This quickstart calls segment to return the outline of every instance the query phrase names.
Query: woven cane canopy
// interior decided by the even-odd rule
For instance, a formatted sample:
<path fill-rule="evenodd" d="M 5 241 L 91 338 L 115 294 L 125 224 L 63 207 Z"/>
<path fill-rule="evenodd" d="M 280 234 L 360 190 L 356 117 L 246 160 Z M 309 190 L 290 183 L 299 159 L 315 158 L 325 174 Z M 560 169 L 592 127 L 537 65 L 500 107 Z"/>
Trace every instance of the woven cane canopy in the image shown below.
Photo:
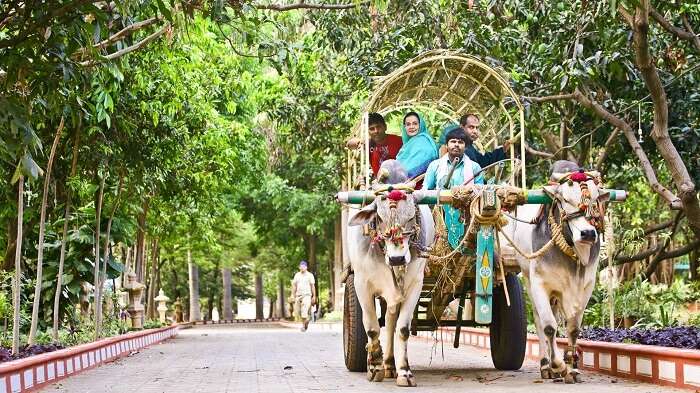
<path fill-rule="evenodd" d="M 497 70 L 474 57 L 457 51 L 440 49 L 426 52 L 409 61 L 388 75 L 375 80 L 376 85 L 364 108 L 365 115 L 359 122 L 354 134 L 368 143 L 368 135 L 366 131 L 366 113 L 378 112 L 384 115 L 399 111 L 404 112 L 411 109 L 426 112 L 436 113 L 446 121 L 458 122 L 459 117 L 467 113 L 476 113 L 481 121 L 481 137 L 478 145 L 483 148 L 496 145 L 524 129 L 522 107 L 517 96 L 511 88 L 502 71 Z M 360 163 L 361 167 L 367 164 L 367 158 L 363 156 Z M 351 162 L 353 154 L 349 155 Z"/>
<path fill-rule="evenodd" d="M 477 113 L 481 120 L 482 143 L 490 144 L 495 133 L 501 135 L 512 123 L 518 123 L 517 113 L 521 108 L 517 95 L 513 92 L 505 78 L 496 70 L 474 57 L 456 51 L 442 50 L 432 50 L 424 53 L 408 62 L 388 75 L 379 79 L 378 84 L 366 105 L 366 112 L 388 113 L 409 108 L 433 110 L 454 121 L 465 113 Z"/>

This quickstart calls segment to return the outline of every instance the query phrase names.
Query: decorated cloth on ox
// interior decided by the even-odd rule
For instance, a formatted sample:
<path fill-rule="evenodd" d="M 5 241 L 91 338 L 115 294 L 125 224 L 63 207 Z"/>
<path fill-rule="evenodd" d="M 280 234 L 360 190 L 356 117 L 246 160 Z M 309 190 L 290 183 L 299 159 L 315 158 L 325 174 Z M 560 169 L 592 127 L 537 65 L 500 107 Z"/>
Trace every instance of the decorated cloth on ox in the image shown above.
<path fill-rule="evenodd" d="M 466 182 L 473 182 L 473 184 L 484 184 L 484 180 L 483 173 L 478 174 L 475 179 L 474 177 L 481 169 L 480 165 L 473 161 L 465 154 L 462 158 L 456 165 L 448 184 L 446 184 L 450 171 L 454 165 L 449 160 L 449 155 L 445 154 L 442 158 L 434 161 L 430 164 L 426 173 L 424 184 L 426 189 L 449 189 L 455 186 L 463 185 Z M 443 205 L 445 223 L 448 233 L 448 241 L 452 249 L 457 249 L 465 232 L 465 223 L 461 218 L 460 210 L 448 205 Z M 473 250 L 463 249 L 459 252 L 473 254 Z"/>
<path fill-rule="evenodd" d="M 401 124 L 403 145 L 397 154 L 396 159 L 406 171 L 409 178 L 413 178 L 424 173 L 427 168 L 432 161 L 438 158 L 438 150 L 437 145 L 428 131 L 427 124 L 421 115 L 416 114 L 419 120 L 419 130 L 417 134 L 413 136 L 409 136 L 406 130 L 406 125 Z"/>

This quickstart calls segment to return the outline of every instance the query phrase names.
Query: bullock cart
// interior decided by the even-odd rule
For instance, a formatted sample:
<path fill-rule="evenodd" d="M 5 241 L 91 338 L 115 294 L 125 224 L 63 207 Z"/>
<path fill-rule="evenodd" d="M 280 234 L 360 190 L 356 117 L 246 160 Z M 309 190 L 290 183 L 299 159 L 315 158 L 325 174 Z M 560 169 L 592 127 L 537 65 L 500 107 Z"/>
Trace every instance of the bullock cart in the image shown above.
<path fill-rule="evenodd" d="M 505 220 L 503 210 L 512 210 L 519 204 L 551 204 L 551 198 L 541 189 L 528 190 L 524 159 L 525 136 L 523 107 L 500 70 L 476 58 L 454 51 L 438 50 L 427 52 L 413 59 L 387 76 L 376 80 L 377 85 L 364 108 L 364 113 L 352 136 L 363 142 L 348 148 L 343 189 L 337 196 L 339 201 L 351 206 L 362 207 L 371 203 L 377 195 L 372 189 L 370 182 L 368 113 L 378 112 L 384 115 L 411 110 L 419 110 L 438 120 L 455 123 L 463 113 L 476 113 L 481 120 L 481 142 L 476 145 L 483 150 L 489 150 L 520 133 L 520 159 L 516 159 L 515 148 L 511 145 L 509 159 L 487 169 L 488 185 L 467 184 L 448 190 L 421 190 L 416 192 L 416 203 L 435 206 L 434 213 L 437 241 L 419 252 L 428 260 L 421 294 L 411 322 L 411 333 L 415 335 L 419 331 L 435 331 L 441 326 L 455 326 L 454 347 L 458 346 L 461 326 L 488 326 L 490 330 L 490 348 L 494 367 L 503 370 L 518 370 L 523 363 L 527 336 L 525 306 L 514 249 L 500 243 L 498 233 Z M 351 371 L 365 371 L 367 367 L 367 335 L 362 323 L 362 311 L 355 289 L 354 274 L 350 265 L 345 265 L 342 279 L 345 283 L 343 327 L 343 342 L 346 367 Z M 459 208 L 468 226 L 457 253 L 447 244 L 441 206 L 446 204 Z M 624 192 L 609 192 L 611 200 L 624 199 Z M 342 228 L 347 228 L 348 210 L 344 207 Z M 343 250 L 348 249 L 347 238 L 343 236 Z"/>

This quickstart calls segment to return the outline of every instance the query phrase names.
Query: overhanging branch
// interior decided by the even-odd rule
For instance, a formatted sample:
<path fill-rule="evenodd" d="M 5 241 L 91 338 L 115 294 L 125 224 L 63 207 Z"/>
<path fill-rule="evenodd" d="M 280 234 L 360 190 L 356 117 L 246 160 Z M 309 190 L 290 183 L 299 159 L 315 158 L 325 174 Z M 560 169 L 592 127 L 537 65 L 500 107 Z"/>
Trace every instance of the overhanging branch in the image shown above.
<path fill-rule="evenodd" d="M 367 4 L 368 2 L 353 3 L 345 4 L 329 4 L 307 3 L 301 0 L 298 3 L 286 5 L 280 4 L 255 4 L 254 7 L 260 9 L 264 9 L 282 12 L 301 9 L 310 9 L 317 10 L 321 9 L 330 10 L 343 10 L 355 8 L 359 5 Z M 233 0 L 229 0 L 229 4 L 233 6 L 238 6 L 239 1 Z"/>
<path fill-rule="evenodd" d="M 667 228 L 673 225 L 674 221 L 675 220 L 667 220 L 667 221 L 660 223 L 652 225 L 644 229 L 644 235 L 646 236 L 650 234 Z"/>
<path fill-rule="evenodd" d="M 660 251 L 660 253 L 656 255 L 646 268 L 644 274 L 645 277 L 650 277 L 655 271 L 659 263 L 663 260 L 669 258 L 666 253 L 666 250 L 669 246 L 673 238 L 677 231 L 680 221 L 683 216 L 682 211 L 679 211 L 676 215 L 670 235 L 666 239 L 663 246 Z"/>
<path fill-rule="evenodd" d="M 545 96 L 523 96 L 522 99 L 535 103 L 540 103 L 565 100 L 570 100 L 575 99 L 575 93 L 568 93 L 564 94 Z"/>
<path fill-rule="evenodd" d="M 118 32 L 106 39 L 101 42 L 94 45 L 93 46 L 94 49 L 102 49 L 106 47 L 115 43 L 124 37 L 128 36 L 134 32 L 149 26 L 163 19 L 159 16 L 160 17 L 154 17 L 140 22 L 134 23 L 124 28 Z"/>
<path fill-rule="evenodd" d="M 536 150 L 533 148 L 527 143 L 525 145 L 526 152 L 532 155 L 540 157 L 547 159 L 552 159 L 555 157 L 554 154 L 548 152 L 540 151 Z"/>
<path fill-rule="evenodd" d="M 670 204 L 671 208 L 676 209 L 682 208 L 681 200 L 667 188 L 660 184 L 657 177 L 654 169 L 648 157 L 637 140 L 632 126 L 624 120 L 611 112 L 577 88 L 573 93 L 568 93 L 556 95 L 537 97 L 522 97 L 526 100 L 533 102 L 544 102 L 566 100 L 574 100 L 584 107 L 590 110 L 614 127 L 621 130 L 625 136 L 642 166 L 643 171 L 652 189 Z"/>
<path fill-rule="evenodd" d="M 659 252 L 663 246 L 660 244 L 655 247 L 650 248 L 632 256 L 621 256 L 615 257 L 613 265 L 616 266 L 638 261 L 643 260 Z M 672 258 L 676 258 L 688 254 L 700 246 L 700 240 L 696 240 L 683 246 L 658 255 L 660 261 Z M 601 261 L 601 267 L 607 267 L 607 261 Z"/>
<path fill-rule="evenodd" d="M 656 246 L 652 247 L 633 255 L 627 256 L 621 255 L 617 255 L 614 259 L 614 266 L 643 260 L 655 254 L 661 250 L 662 246 L 661 244 L 657 244 Z M 607 261 L 601 263 L 602 268 L 603 267 L 607 266 Z"/>
<path fill-rule="evenodd" d="M 687 29 L 682 29 L 673 25 L 659 12 L 655 8 L 651 7 L 650 10 L 650 14 L 654 20 L 658 23 L 667 31 L 678 38 L 689 41 L 693 44 L 698 51 L 700 51 L 700 39 L 694 33 L 685 15 L 682 16 L 685 28 Z"/>
<path fill-rule="evenodd" d="M 700 240 L 700 206 L 695 185 L 686 165 L 670 137 L 668 130 L 669 112 L 666 92 L 656 67 L 656 60 L 651 52 L 648 35 L 649 31 L 649 17 L 651 5 L 649 0 L 640 0 L 636 5 L 633 23 L 629 24 L 634 34 L 633 35 L 635 62 L 646 87 L 650 94 L 653 103 L 654 111 L 653 125 L 651 136 L 655 143 L 659 153 L 664 160 L 664 164 L 670 173 L 678 193 L 678 202 L 688 217 L 689 224 L 696 237 Z"/>
<path fill-rule="evenodd" d="M 690 23 L 686 15 L 684 13 L 681 17 L 683 23 L 687 31 L 691 33 L 692 37 L 692 42 L 698 51 L 700 51 L 700 36 L 698 36 L 695 32 Z"/>
<path fill-rule="evenodd" d="M 140 49 L 156 39 L 166 32 L 170 25 L 171 24 L 165 24 L 162 28 L 148 36 L 139 42 L 128 47 L 108 55 L 102 57 L 98 60 L 90 60 L 81 62 L 80 65 L 85 66 L 90 66 L 95 64 L 100 61 L 108 60 L 112 60 L 116 59 L 136 50 Z"/>

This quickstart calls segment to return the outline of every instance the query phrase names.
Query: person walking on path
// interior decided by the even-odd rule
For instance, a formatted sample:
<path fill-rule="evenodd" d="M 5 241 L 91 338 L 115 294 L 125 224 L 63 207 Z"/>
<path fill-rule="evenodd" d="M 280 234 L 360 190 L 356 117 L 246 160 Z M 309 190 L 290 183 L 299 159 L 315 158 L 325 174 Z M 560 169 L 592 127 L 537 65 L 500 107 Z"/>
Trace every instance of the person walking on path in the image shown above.
<path fill-rule="evenodd" d="M 295 275 L 292 282 L 292 291 L 295 301 L 295 307 L 298 311 L 299 316 L 303 322 L 302 332 L 305 332 L 308 328 L 311 306 L 316 303 L 315 284 L 315 280 L 313 274 L 308 271 L 308 265 L 306 261 L 302 260 L 299 265 L 299 271 Z"/>

